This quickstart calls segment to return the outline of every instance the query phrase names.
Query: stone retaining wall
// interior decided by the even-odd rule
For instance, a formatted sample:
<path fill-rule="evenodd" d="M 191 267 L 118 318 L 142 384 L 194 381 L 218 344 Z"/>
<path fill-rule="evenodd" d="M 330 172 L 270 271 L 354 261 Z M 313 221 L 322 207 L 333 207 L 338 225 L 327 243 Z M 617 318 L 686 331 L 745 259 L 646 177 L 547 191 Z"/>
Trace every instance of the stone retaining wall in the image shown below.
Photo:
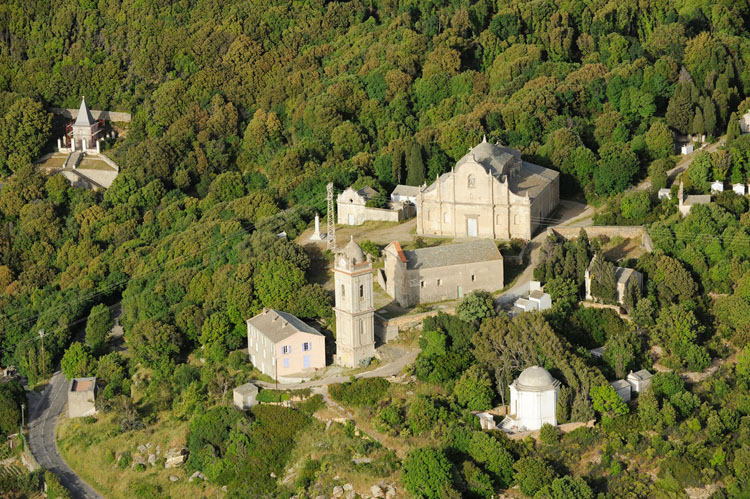
<path fill-rule="evenodd" d="M 109 121 L 118 122 L 131 122 L 132 118 L 130 113 L 96 110 L 90 110 L 92 117 L 96 120 L 101 118 Z M 53 108 L 49 108 L 50 112 L 72 119 L 77 119 L 78 109 Z"/>
<path fill-rule="evenodd" d="M 591 420 L 587 422 L 579 422 L 562 424 L 557 426 L 561 433 L 569 433 L 577 429 L 585 426 L 586 427 L 593 428 L 596 420 Z M 535 430 L 533 431 L 521 432 L 507 435 L 510 440 L 522 440 L 528 437 L 532 437 L 538 441 L 540 430 Z"/>
<path fill-rule="evenodd" d="M 619 236 L 625 238 L 641 238 L 646 231 L 644 226 L 589 226 L 583 228 L 590 239 L 595 237 L 604 235 L 610 238 Z M 568 239 L 577 238 L 582 227 L 574 227 L 556 226 L 553 228 L 549 228 L 548 231 L 552 231 L 557 234 Z"/>

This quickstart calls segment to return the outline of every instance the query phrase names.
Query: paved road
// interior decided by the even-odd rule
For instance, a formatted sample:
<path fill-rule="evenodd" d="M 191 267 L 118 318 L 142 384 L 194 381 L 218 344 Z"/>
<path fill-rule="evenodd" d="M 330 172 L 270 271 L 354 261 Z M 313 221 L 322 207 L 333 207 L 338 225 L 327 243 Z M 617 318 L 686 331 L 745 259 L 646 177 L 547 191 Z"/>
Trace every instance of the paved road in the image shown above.
<path fill-rule="evenodd" d="M 58 371 L 52 378 L 41 394 L 31 391 L 27 393 L 29 408 L 29 444 L 31 452 L 40 465 L 56 474 L 64 486 L 70 491 L 72 496 L 77 499 L 93 499 L 102 497 L 96 491 L 73 472 L 60 456 L 57 449 L 55 434 L 58 418 L 66 403 L 66 395 L 69 384 L 62 372 Z"/>

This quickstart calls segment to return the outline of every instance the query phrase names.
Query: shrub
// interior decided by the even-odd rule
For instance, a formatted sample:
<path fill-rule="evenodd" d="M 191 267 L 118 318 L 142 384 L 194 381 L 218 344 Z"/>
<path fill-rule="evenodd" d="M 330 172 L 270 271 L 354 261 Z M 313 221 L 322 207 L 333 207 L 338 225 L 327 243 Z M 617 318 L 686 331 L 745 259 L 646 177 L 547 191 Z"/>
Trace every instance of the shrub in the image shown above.
<path fill-rule="evenodd" d="M 447 491 L 451 489 L 451 465 L 442 450 L 434 448 L 421 448 L 413 451 L 409 454 L 404 463 L 404 472 L 403 477 L 405 488 L 415 496 L 427 498 L 445 497 Z"/>
<path fill-rule="evenodd" d="M 47 486 L 47 495 L 48 499 L 70 499 L 71 497 L 69 492 L 60 482 L 57 476 L 53 473 L 45 469 L 44 474 L 44 480 Z"/>
<path fill-rule="evenodd" d="M 560 432 L 557 427 L 547 423 L 541 427 L 540 432 L 540 439 L 543 443 L 548 444 L 553 444 L 559 442 Z"/>
<path fill-rule="evenodd" d="M 321 394 L 316 394 L 304 401 L 299 403 L 298 406 L 299 410 L 307 414 L 311 415 L 318 411 L 326 406 L 323 398 Z"/>
<path fill-rule="evenodd" d="M 387 394 L 391 384 L 386 380 L 382 378 L 361 378 L 346 383 L 329 385 L 329 393 L 334 400 L 354 407 L 373 406 Z"/>
<path fill-rule="evenodd" d="M 237 350 L 230 353 L 227 359 L 230 367 L 235 370 L 239 370 L 248 364 L 248 357 L 244 350 Z"/>
<path fill-rule="evenodd" d="M 118 467 L 121 469 L 125 469 L 129 466 L 132 461 L 132 457 L 130 451 L 126 451 L 121 454 L 119 459 L 118 462 Z"/>
<path fill-rule="evenodd" d="M 280 402 L 284 401 L 289 400 L 291 396 L 287 391 L 268 389 L 261 389 L 256 398 L 257 401 L 266 403 L 273 402 Z"/>
<path fill-rule="evenodd" d="M 306 459 L 298 475 L 295 485 L 297 489 L 306 489 L 315 482 L 317 474 L 321 467 L 321 463 L 319 460 L 311 459 Z"/>
<path fill-rule="evenodd" d="M 551 483 L 557 477 L 554 471 L 542 458 L 536 457 L 530 457 L 521 459 L 515 463 L 514 467 L 516 471 L 515 480 L 519 486 L 521 491 L 528 496 L 533 496 L 546 485 Z"/>
<path fill-rule="evenodd" d="M 454 394 L 459 404 L 473 411 L 478 411 L 490 409 L 495 394 L 493 388 L 493 384 L 488 375 L 479 366 L 475 365 L 464 372 L 454 386 Z"/>
<path fill-rule="evenodd" d="M 382 433 L 388 433 L 396 430 L 404 423 L 404 419 L 401 407 L 394 404 L 389 404 L 378 411 L 373 421 L 375 428 Z"/>

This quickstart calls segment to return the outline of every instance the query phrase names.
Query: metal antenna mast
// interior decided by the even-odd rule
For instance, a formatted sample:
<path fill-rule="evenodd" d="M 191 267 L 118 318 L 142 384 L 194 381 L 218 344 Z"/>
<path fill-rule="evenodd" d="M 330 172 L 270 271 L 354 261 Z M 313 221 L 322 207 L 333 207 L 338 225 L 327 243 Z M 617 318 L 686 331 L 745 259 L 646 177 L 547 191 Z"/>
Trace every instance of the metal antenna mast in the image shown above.
<path fill-rule="evenodd" d="M 333 192 L 334 187 L 332 182 L 327 184 L 327 232 L 326 236 L 327 244 L 327 249 L 334 250 L 336 245 L 335 230 L 335 220 Z"/>

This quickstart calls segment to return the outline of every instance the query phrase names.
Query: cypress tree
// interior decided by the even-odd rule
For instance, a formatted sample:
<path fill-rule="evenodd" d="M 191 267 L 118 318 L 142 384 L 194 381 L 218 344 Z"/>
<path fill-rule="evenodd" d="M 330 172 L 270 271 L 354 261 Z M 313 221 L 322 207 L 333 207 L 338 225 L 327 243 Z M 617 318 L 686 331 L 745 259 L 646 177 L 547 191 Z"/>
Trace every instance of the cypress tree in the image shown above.
<path fill-rule="evenodd" d="M 407 185 L 416 186 L 422 185 L 425 181 L 424 175 L 425 171 L 424 163 L 422 157 L 421 146 L 416 141 L 412 140 L 407 144 L 406 151 L 406 164 L 407 174 L 406 183 Z"/>
<path fill-rule="evenodd" d="M 692 126 L 692 134 L 702 135 L 706 133 L 704 121 L 702 112 L 699 106 L 696 110 L 695 115 Z"/>
<path fill-rule="evenodd" d="M 710 98 L 705 98 L 703 104 L 703 118 L 706 134 L 713 137 L 716 127 L 717 121 L 716 113 L 716 109 L 714 104 Z"/>
<path fill-rule="evenodd" d="M 693 117 L 689 83 L 681 82 L 676 85 L 674 94 L 670 100 L 667 107 L 666 116 L 668 124 L 680 133 L 685 134 L 689 132 L 691 121 Z"/>
<path fill-rule="evenodd" d="M 728 123 L 727 130 L 727 134 L 726 143 L 729 144 L 738 137 L 739 137 L 741 132 L 740 128 L 739 119 L 737 113 L 733 112 Z"/>

